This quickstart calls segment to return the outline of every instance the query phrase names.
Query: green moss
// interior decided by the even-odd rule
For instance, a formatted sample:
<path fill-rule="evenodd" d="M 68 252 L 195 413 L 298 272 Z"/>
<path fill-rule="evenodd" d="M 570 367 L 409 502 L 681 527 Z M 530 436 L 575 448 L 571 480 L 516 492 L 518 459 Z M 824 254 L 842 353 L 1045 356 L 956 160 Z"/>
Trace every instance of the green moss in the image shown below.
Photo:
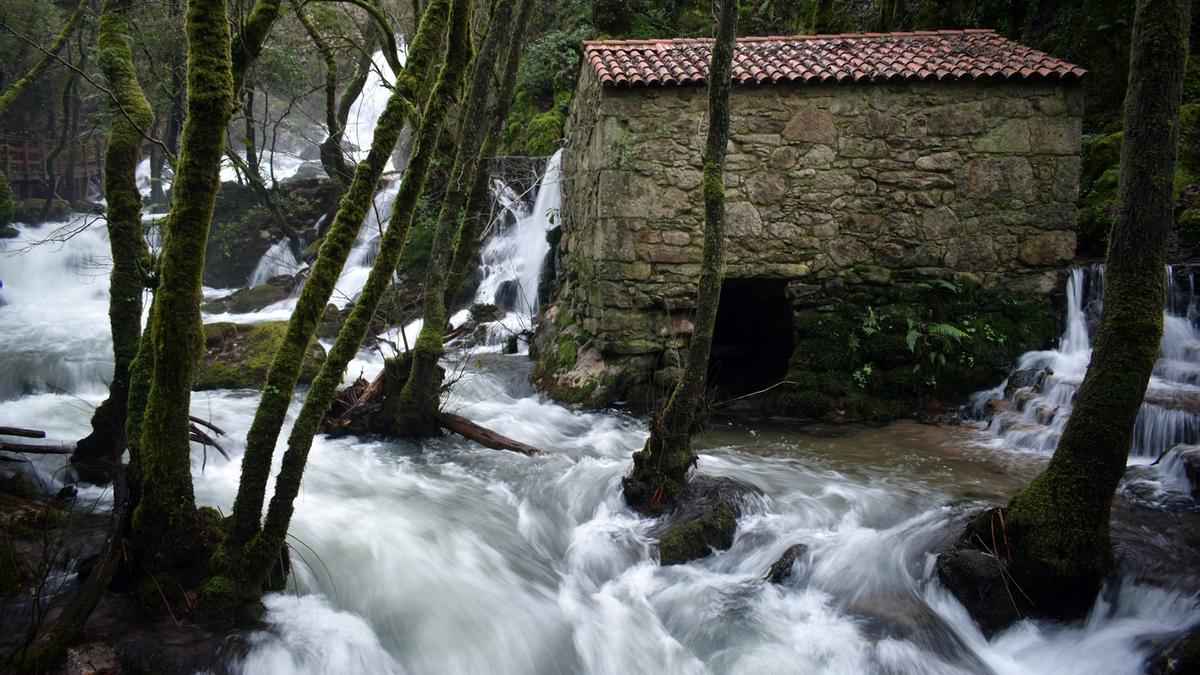
<path fill-rule="evenodd" d="M 552 154 L 558 149 L 560 140 L 563 136 L 563 129 L 565 118 L 564 114 L 558 110 L 551 110 L 534 116 L 525 127 L 524 133 L 518 145 L 519 151 L 523 154 L 531 156 L 543 156 Z"/>
<path fill-rule="evenodd" d="M 1048 300 L 986 290 L 969 282 L 908 282 L 850 287 L 832 301 L 832 311 L 803 314 L 794 319 L 795 345 L 786 380 L 795 383 L 767 398 L 768 411 L 773 414 L 850 421 L 879 421 L 905 416 L 929 399 L 955 400 L 1000 381 L 1019 353 L 1052 345 L 1061 321 Z"/>
<path fill-rule="evenodd" d="M 564 371 L 569 370 L 574 367 L 578 359 L 577 347 L 575 341 L 570 338 L 562 339 L 558 344 L 558 363 L 560 371 Z"/>
<path fill-rule="evenodd" d="M 263 386 L 274 354 L 284 339 L 287 327 L 286 322 L 273 322 L 249 326 L 229 323 L 208 324 L 204 327 L 206 355 L 205 363 L 196 376 L 195 390 L 258 388 Z M 325 359 L 325 349 L 313 340 L 306 353 L 299 377 L 301 383 L 310 383 Z"/>
<path fill-rule="evenodd" d="M 664 565 L 681 564 L 707 556 L 714 550 L 726 550 L 732 545 L 740 510 L 732 500 L 723 499 L 698 517 L 673 526 L 660 538 L 659 545 L 660 562 Z"/>

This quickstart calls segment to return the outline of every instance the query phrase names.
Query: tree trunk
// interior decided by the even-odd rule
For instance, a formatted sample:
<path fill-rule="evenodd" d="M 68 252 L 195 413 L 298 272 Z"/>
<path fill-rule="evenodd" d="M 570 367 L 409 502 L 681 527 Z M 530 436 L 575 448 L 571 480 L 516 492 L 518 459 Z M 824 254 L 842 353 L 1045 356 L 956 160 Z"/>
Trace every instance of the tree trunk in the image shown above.
<path fill-rule="evenodd" d="M 1116 212 L 1106 262 L 1104 311 L 1088 371 L 1074 401 L 1073 410 L 1048 468 L 1012 499 L 1006 517 L 1006 535 L 1011 547 L 1009 571 L 1041 613 L 1079 613 L 1089 608 L 1114 561 L 1108 526 L 1113 493 L 1125 471 L 1135 420 L 1158 354 L 1162 328 L 1166 243 L 1173 219 L 1173 191 L 1183 71 L 1188 49 L 1189 0 L 1141 0 L 1135 16 Z"/>
<path fill-rule="evenodd" d="M 443 300 L 447 307 L 452 307 L 462 290 L 462 284 L 471 261 L 477 259 L 480 234 L 487 217 L 489 197 L 488 181 L 490 176 L 488 170 L 477 170 L 465 211 L 463 223 L 450 267 Z M 503 77 L 498 89 L 487 138 L 480 154 L 480 161 L 485 162 L 496 157 L 503 128 L 511 110 L 515 92 L 516 81 L 525 45 L 525 37 L 537 4 L 532 0 L 521 0 L 521 4 L 505 57 Z"/>
<path fill-rule="evenodd" d="M 124 432 L 129 394 L 129 368 L 138 351 L 141 331 L 142 298 L 149 272 L 150 257 L 141 226 L 141 196 L 136 183 L 136 170 L 143 144 L 143 133 L 150 128 L 154 115 L 138 81 L 132 55 L 126 19 L 131 6 L 130 0 L 104 0 L 97 44 L 98 64 L 116 101 L 110 108 L 111 123 L 104 168 L 108 228 L 113 265 L 110 277 L 110 299 L 109 314 L 113 346 L 114 370 L 108 399 L 97 409 L 92 419 L 92 432 L 78 443 L 70 462 L 83 481 L 104 485 L 111 481 L 125 447 Z"/>
<path fill-rule="evenodd" d="M 502 45 L 512 29 L 513 4 L 503 0 L 494 6 L 491 22 L 475 63 L 470 85 L 460 115 L 455 157 L 437 220 L 424 283 L 423 326 L 413 350 L 410 373 L 401 395 L 385 400 L 379 419 L 381 432 L 412 437 L 438 436 L 441 429 L 437 416 L 444 372 L 437 363 L 444 353 L 442 338 L 448 318 L 448 307 L 444 299 L 456 243 L 460 238 L 460 219 L 479 168 L 480 154 L 489 126 L 489 98 Z"/>
<path fill-rule="evenodd" d="M 449 22 L 446 57 L 437 85 L 422 118 L 418 134 L 418 148 L 409 165 L 393 211 L 393 218 L 382 238 L 379 252 L 360 296 L 312 384 L 291 432 L 264 526 L 248 543 L 240 570 L 230 571 L 244 576 L 240 585 L 244 592 L 252 592 L 270 568 L 284 542 L 313 438 L 329 407 L 347 365 L 359 349 L 381 297 L 392 279 L 430 166 L 437 149 L 437 142 L 471 56 L 469 37 L 470 0 L 452 0 L 448 17 L 434 2 L 425 13 L 419 35 Z M 403 95 L 397 90 L 392 98 Z"/>
<path fill-rule="evenodd" d="M 337 58 L 331 46 L 297 0 L 292 0 L 294 13 L 322 56 L 325 66 L 324 90 L 326 122 L 328 137 L 320 146 L 320 159 L 327 176 L 346 187 L 350 183 L 351 174 L 343 154 L 340 142 L 343 132 L 339 124 L 337 98 L 338 68 Z"/>
<path fill-rule="evenodd" d="M 420 77 L 426 76 L 441 47 L 449 0 L 437 0 L 431 5 L 411 47 L 408 65 L 398 74 L 396 87 L 377 124 L 371 150 L 366 160 L 356 167 L 353 181 L 343 197 L 333 222 L 326 234 L 311 272 L 289 321 L 286 334 L 272 361 L 254 421 L 248 433 L 238 493 L 233 508 L 233 528 L 229 544 L 235 550 L 241 548 L 259 531 L 265 492 L 276 442 L 293 395 L 302 361 L 372 200 L 376 187 L 412 107 L 410 103 L 420 89 Z"/>
<path fill-rule="evenodd" d="M 149 573 L 168 572 L 178 564 L 196 564 L 187 556 L 195 551 L 196 514 L 190 462 L 189 409 L 194 372 L 204 339 L 199 309 L 205 249 L 216 198 L 226 129 L 235 102 L 230 54 L 231 42 L 225 0 L 189 0 L 185 26 L 189 47 L 187 77 L 188 85 L 187 115 L 184 123 L 181 154 L 175 182 L 170 219 L 162 249 L 160 277 L 149 327 L 154 368 L 150 376 L 141 432 L 140 499 L 133 516 L 132 542 L 140 562 Z"/>
<path fill-rule="evenodd" d="M 729 101 L 732 61 L 735 50 L 739 0 L 722 0 L 717 37 L 713 46 L 708 80 L 709 98 L 709 126 L 703 163 L 703 190 L 705 213 L 705 231 L 694 328 L 683 373 L 665 407 L 651 422 L 651 433 L 644 449 L 634 454 L 634 469 L 623 481 L 625 498 L 631 506 L 644 512 L 655 512 L 673 505 L 683 496 L 688 473 L 698 459 L 689 444 L 695 430 L 697 409 L 703 406 L 708 363 L 724 271 L 724 231 L 725 203 L 723 182 L 726 149 L 729 133 Z"/>

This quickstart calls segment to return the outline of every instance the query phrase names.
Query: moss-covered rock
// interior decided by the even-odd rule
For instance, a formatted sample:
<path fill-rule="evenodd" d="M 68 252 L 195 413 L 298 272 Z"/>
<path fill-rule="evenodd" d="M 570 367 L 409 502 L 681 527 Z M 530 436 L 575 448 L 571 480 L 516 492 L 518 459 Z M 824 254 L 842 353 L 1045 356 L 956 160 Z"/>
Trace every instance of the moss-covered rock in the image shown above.
<path fill-rule="evenodd" d="M 58 222 L 66 219 L 71 209 L 70 203 L 61 199 L 54 199 L 50 200 L 49 208 L 46 208 L 46 200 L 38 197 L 33 199 L 17 199 L 13 201 L 14 208 L 13 221 L 30 224 L 38 224 L 42 222 Z M 46 209 L 45 217 L 42 216 L 43 209 Z"/>
<path fill-rule="evenodd" d="M 194 390 L 231 389 L 254 389 L 262 387 L 275 352 L 283 340 L 287 327 L 287 322 L 273 322 L 255 325 L 242 325 L 230 323 L 209 324 L 205 326 L 205 356 L 203 366 L 198 370 Z M 325 359 L 325 349 L 314 341 L 310 345 L 302 367 L 299 380 L 301 384 L 310 383 Z"/>
<path fill-rule="evenodd" d="M 714 550 L 727 550 L 732 544 L 736 528 L 736 522 L 740 512 L 737 504 L 730 499 L 725 499 L 706 508 L 697 516 L 675 525 L 660 538 L 659 544 L 660 562 L 664 565 L 681 564 L 707 556 Z"/>
<path fill-rule="evenodd" d="M 268 283 L 253 287 L 241 289 L 228 296 L 205 303 L 202 307 L 202 311 L 213 314 L 222 313 L 248 313 L 261 310 L 275 303 L 290 297 L 291 289 L 297 282 L 296 278 L 283 276 L 270 279 Z"/>
<path fill-rule="evenodd" d="M 681 564 L 710 555 L 715 550 L 726 550 L 732 545 L 743 500 L 748 495 L 758 493 L 752 486 L 730 479 L 696 475 L 689 480 L 679 502 L 664 519 L 658 547 L 661 565 Z"/>

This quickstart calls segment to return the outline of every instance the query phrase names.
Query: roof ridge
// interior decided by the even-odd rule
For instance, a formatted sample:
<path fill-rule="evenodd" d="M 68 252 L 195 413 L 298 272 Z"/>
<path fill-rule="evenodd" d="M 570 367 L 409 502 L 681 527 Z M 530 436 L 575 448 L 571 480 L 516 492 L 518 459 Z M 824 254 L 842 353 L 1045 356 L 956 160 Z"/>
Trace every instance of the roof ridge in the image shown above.
<path fill-rule="evenodd" d="M 905 37 L 930 37 L 964 35 L 993 35 L 1007 40 L 995 30 L 996 29 L 948 29 L 917 31 L 835 33 L 758 36 L 739 36 L 736 42 L 808 41 L 822 39 L 871 39 Z M 582 42 L 585 47 L 681 44 L 695 44 L 712 43 L 713 37 L 697 37 L 687 38 L 677 37 L 675 38 L 653 38 L 586 40 Z"/>

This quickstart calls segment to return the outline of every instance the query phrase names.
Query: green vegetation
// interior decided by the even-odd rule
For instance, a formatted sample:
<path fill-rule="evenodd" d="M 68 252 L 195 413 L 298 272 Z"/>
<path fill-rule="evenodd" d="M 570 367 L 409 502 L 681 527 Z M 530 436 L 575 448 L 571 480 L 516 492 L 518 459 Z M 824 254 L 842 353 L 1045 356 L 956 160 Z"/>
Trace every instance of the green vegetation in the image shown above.
<path fill-rule="evenodd" d="M 198 390 L 225 389 L 257 389 L 263 386 L 273 356 L 285 337 L 287 323 L 280 321 L 247 326 L 230 323 L 213 323 L 204 325 L 205 345 L 205 359 L 197 374 L 193 389 Z M 313 340 L 305 354 L 298 381 L 302 384 L 309 384 L 325 359 L 325 349 Z"/>
<path fill-rule="evenodd" d="M 802 314 L 795 319 L 794 351 L 785 380 L 791 383 L 770 394 L 765 407 L 773 414 L 832 421 L 885 421 L 928 409 L 933 402 L 957 401 L 1002 379 L 1020 353 L 1050 346 L 1060 330 L 1057 314 L 1048 300 L 985 289 L 972 281 L 937 281 L 864 286 L 834 302 L 830 308 Z"/>

